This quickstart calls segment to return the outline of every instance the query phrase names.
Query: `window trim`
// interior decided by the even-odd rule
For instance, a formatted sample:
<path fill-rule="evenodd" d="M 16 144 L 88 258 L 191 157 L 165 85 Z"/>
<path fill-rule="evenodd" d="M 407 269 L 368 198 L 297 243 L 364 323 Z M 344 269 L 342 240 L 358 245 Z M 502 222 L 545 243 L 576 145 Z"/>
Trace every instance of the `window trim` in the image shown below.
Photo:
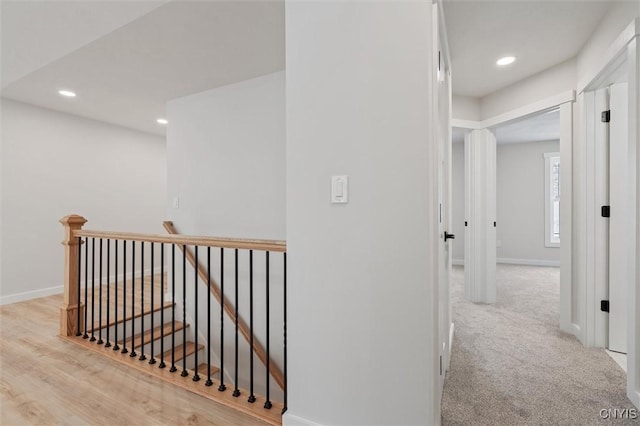
<path fill-rule="evenodd" d="M 552 248 L 560 248 L 560 238 L 556 239 L 552 236 L 552 225 L 554 213 L 553 210 L 553 205 L 551 201 L 551 185 L 552 181 L 551 172 L 551 163 L 553 158 L 558 158 L 558 162 L 560 159 L 560 152 L 550 152 L 544 153 L 545 167 L 545 247 Z"/>

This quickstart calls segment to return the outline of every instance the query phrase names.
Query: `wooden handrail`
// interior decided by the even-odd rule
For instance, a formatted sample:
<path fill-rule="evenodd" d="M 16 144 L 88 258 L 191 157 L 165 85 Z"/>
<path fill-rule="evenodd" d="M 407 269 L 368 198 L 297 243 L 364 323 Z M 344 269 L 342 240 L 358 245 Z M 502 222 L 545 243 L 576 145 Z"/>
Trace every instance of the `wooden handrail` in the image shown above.
<path fill-rule="evenodd" d="M 232 238 L 211 237 L 193 236 L 187 236 L 175 234 L 167 235 L 118 232 L 98 231 L 75 229 L 71 231 L 74 238 L 81 237 L 113 239 L 118 240 L 138 241 L 182 245 L 195 245 L 202 246 L 244 249 L 278 252 L 286 252 L 286 242 L 275 240 L 240 239 Z"/>
<path fill-rule="evenodd" d="M 203 282 L 207 283 L 209 277 L 205 267 L 201 263 L 196 264 L 194 256 L 187 248 L 186 253 L 186 257 L 191 266 L 197 271 L 198 275 Z M 284 390 L 285 385 L 284 376 L 273 360 L 268 359 L 270 373 L 276 383 Z M 267 360 L 266 352 L 262 345 L 254 337 L 253 344 L 253 350 L 260 361 L 266 366 Z M 273 246 L 282 250 L 271 250 L 256 246 L 250 247 L 244 247 L 213 245 L 217 247 L 244 248 L 259 250 L 282 251 L 286 251 L 286 243 L 281 241 L 275 241 Z M 238 329 L 248 343 L 250 340 L 250 331 L 245 321 L 240 316 L 238 319 Z M 224 301 L 224 309 L 231 321 L 235 324 L 235 311 L 230 301 L 225 296 Z M 180 236 L 171 221 L 166 221 L 162 224 L 171 237 L 175 237 Z M 221 303 L 221 296 L 218 284 L 211 278 L 211 283 L 210 290 L 218 302 Z M 264 240 L 228 240 L 231 241 L 249 241 L 254 242 L 259 241 L 264 242 Z M 193 244 L 192 242 L 188 243 L 184 243 L 180 242 L 178 246 L 182 251 L 182 244 Z M 183 237 L 186 239 L 192 238 L 190 237 Z"/>

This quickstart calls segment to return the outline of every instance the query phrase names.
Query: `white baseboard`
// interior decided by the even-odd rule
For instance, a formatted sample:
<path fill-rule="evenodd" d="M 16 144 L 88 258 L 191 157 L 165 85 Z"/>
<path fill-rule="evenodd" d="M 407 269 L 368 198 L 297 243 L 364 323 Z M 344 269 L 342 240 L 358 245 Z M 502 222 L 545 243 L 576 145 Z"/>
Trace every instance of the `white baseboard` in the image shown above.
<path fill-rule="evenodd" d="M 0 296 L 0 305 L 5 305 L 24 301 L 58 294 L 61 294 L 63 291 L 63 286 L 54 286 L 56 287 L 51 287 L 10 295 Z"/>
<path fill-rule="evenodd" d="M 560 261 L 529 259 L 500 258 L 496 258 L 496 263 L 509 264 L 522 265 L 537 266 L 556 267 L 560 267 Z M 452 265 L 464 266 L 464 259 L 452 259 Z"/>
<path fill-rule="evenodd" d="M 34 290 L 26 292 L 0 296 L 0 306 L 24 301 L 63 293 L 63 286 L 56 286 Z M 116 282 L 116 278 L 120 282 L 125 276 L 127 280 L 131 279 L 131 272 L 124 274 L 113 275 L 108 278 L 110 283 Z M 152 269 L 144 269 L 144 276 L 148 275 L 152 273 Z M 161 269 L 158 267 L 153 270 L 153 274 L 159 274 Z M 99 286 L 99 280 L 97 277 L 94 286 Z M 103 280 L 103 284 L 107 283 L 106 276 Z M 84 280 L 81 283 L 81 288 L 84 288 Z"/>
<path fill-rule="evenodd" d="M 283 426 L 320 426 L 320 424 L 311 421 L 294 415 L 286 412 L 282 417 Z"/>
<path fill-rule="evenodd" d="M 560 267 L 560 261 L 547 260 L 531 259 L 525 259 L 503 258 L 497 258 L 495 263 L 507 264 L 522 265 L 535 266 L 556 267 Z"/>
<path fill-rule="evenodd" d="M 446 369 L 448 372 L 449 368 L 451 359 L 453 344 L 454 335 L 455 331 L 455 324 L 452 322 L 450 325 L 449 347 L 449 351 L 447 355 Z"/>

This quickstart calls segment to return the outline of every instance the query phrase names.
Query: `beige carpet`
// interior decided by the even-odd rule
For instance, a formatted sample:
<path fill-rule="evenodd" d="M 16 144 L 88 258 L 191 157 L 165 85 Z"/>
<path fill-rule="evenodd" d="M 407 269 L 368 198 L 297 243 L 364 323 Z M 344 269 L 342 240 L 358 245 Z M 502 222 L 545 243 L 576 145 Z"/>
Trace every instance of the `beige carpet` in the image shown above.
<path fill-rule="evenodd" d="M 599 414 L 601 409 L 634 408 L 625 395 L 626 374 L 602 349 L 585 348 L 572 336 L 561 332 L 558 325 L 559 269 L 509 265 L 497 265 L 497 303 L 493 305 L 478 305 L 464 300 L 463 284 L 464 274 L 462 267 L 454 267 L 452 287 L 453 318 L 455 325 L 455 335 L 450 369 L 447 373 L 442 404 L 443 425 L 587 425 L 608 423 L 617 425 L 640 424 L 640 419 L 602 420 Z"/>

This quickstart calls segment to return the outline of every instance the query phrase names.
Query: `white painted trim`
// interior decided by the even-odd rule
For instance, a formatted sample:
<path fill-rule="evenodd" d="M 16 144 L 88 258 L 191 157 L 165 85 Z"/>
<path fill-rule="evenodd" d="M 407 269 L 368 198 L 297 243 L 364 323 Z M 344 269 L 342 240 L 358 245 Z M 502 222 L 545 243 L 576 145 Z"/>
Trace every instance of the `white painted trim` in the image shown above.
<path fill-rule="evenodd" d="M 451 122 L 451 126 L 454 128 L 461 128 L 473 130 L 479 130 L 483 128 L 482 126 L 482 122 L 481 121 L 477 121 L 460 119 L 452 119 Z"/>
<path fill-rule="evenodd" d="M 504 264 L 523 265 L 535 266 L 552 267 L 560 267 L 560 261 L 551 260 L 531 259 L 504 258 L 497 258 L 496 263 Z"/>
<path fill-rule="evenodd" d="M 65 287 L 61 286 L 54 286 L 25 292 L 0 296 L 0 306 L 38 298 L 63 293 Z M 131 279 L 131 272 L 124 274 L 117 274 L 117 281 L 123 280 L 123 276 L 126 276 L 126 279 Z M 112 274 L 109 278 L 109 282 L 112 283 L 116 281 L 116 276 Z M 154 268 L 154 274 L 160 274 L 160 267 Z M 93 287 L 96 287 L 100 284 L 97 276 Z M 145 269 L 144 274 L 145 276 L 151 273 L 151 269 Z M 81 283 L 81 288 L 84 288 L 84 279 Z M 103 280 L 103 284 L 108 283 L 104 277 Z"/>
<path fill-rule="evenodd" d="M 542 111 L 554 108 L 562 104 L 575 101 L 575 90 L 570 90 L 532 103 L 516 109 L 482 121 L 483 127 L 489 128 L 508 123 L 539 112 Z"/>
<path fill-rule="evenodd" d="M 26 292 L 3 296 L 0 297 L 0 305 L 5 305 L 24 301 L 39 298 L 63 293 L 63 286 L 53 286 L 55 287 L 50 287 Z"/>
<path fill-rule="evenodd" d="M 640 184 L 638 180 L 640 176 L 640 151 L 636 148 L 640 140 L 640 93 L 640 42 L 638 38 L 629 43 L 628 53 L 629 125 L 629 146 L 636 147 L 635 156 L 636 163 L 635 172 L 636 193 L 635 230 L 635 255 L 632 260 L 635 271 L 635 279 L 629 284 L 628 327 L 628 346 L 627 361 L 628 372 L 627 395 L 637 408 L 640 408 L 640 235 L 640 226 L 637 225 L 640 221 Z M 636 34 L 640 25 L 640 20 L 636 19 Z"/>
<path fill-rule="evenodd" d="M 565 103 L 560 106 L 560 148 L 561 166 L 560 170 L 561 176 L 560 182 L 561 188 L 560 215 L 561 237 L 567 243 L 560 246 L 560 298 L 559 302 L 560 324 L 561 331 L 572 333 L 573 301 L 573 290 L 572 286 L 573 274 L 573 150 L 573 115 L 574 103 Z"/>
<path fill-rule="evenodd" d="M 569 90 L 547 98 L 537 101 L 499 115 L 483 120 L 477 121 L 452 118 L 452 127 L 474 130 L 478 130 L 486 128 L 490 128 L 505 124 L 542 111 L 552 109 L 568 102 L 575 102 L 577 93 L 573 90 Z"/>
<path fill-rule="evenodd" d="M 464 259 L 452 259 L 452 265 L 460 266 L 464 266 Z"/>
<path fill-rule="evenodd" d="M 620 64 L 626 60 L 628 69 L 629 99 L 629 145 L 635 147 L 640 141 L 640 126 L 638 118 L 640 107 L 640 43 L 638 43 L 638 34 L 640 26 L 640 18 L 636 18 L 609 48 L 602 61 L 603 65 L 586 84 L 580 84 L 581 103 L 584 103 L 583 119 L 590 116 L 594 119 L 593 108 L 595 96 L 593 90 L 599 89 L 614 77 Z M 640 268 L 635 267 L 635 280 L 630 281 L 628 298 L 629 302 L 628 332 L 628 353 L 627 396 L 636 407 L 640 407 Z M 596 316 L 594 301 L 595 283 L 589 280 L 592 267 L 589 263 L 590 253 L 593 240 L 589 241 L 589 235 L 594 228 L 587 219 L 586 231 L 587 236 L 586 247 L 587 255 L 579 259 L 576 270 L 587 274 L 578 281 L 586 294 L 579 296 L 584 297 L 585 304 L 579 317 L 583 319 L 583 332 L 579 335 L 586 346 L 590 344 L 595 332 L 596 325 L 589 317 Z M 589 128 L 588 122 L 584 121 L 581 130 L 585 132 L 575 147 L 580 146 L 595 138 L 595 128 Z M 640 265 L 640 226 L 635 226 L 634 239 L 634 256 L 636 265 Z M 640 173 L 636 173 L 636 200 L 635 225 L 640 221 Z M 595 212 L 589 212 L 588 192 L 593 192 L 595 181 L 587 193 L 586 216 Z M 636 171 L 640 166 L 640 150 L 635 151 Z M 576 241 L 579 250 L 585 250 L 580 241 Z M 584 169 L 581 177 L 590 178 Z M 588 180 L 587 187 L 592 182 Z"/>
<path fill-rule="evenodd" d="M 590 72 L 578 85 L 578 93 L 595 89 L 603 86 L 604 80 L 617 68 L 621 60 L 623 61 L 627 53 L 627 47 L 632 40 L 640 35 L 640 18 L 635 18 L 616 39 L 609 47 L 604 55 L 602 55 L 598 65 L 595 67 L 595 71 Z"/>
<path fill-rule="evenodd" d="M 619 353 L 617 352 L 613 352 L 607 349 L 605 349 L 605 353 L 607 353 L 612 360 L 622 369 L 623 369 L 626 374 L 627 371 L 627 359 L 626 354 Z"/>
<path fill-rule="evenodd" d="M 302 417 L 294 415 L 287 411 L 282 417 L 283 426 L 322 426 L 318 423 L 316 423 Z"/>
<path fill-rule="evenodd" d="M 573 333 L 580 341 L 582 340 L 580 336 L 582 335 L 581 327 L 577 324 L 573 323 L 571 325 Z"/>
<path fill-rule="evenodd" d="M 451 322 L 450 325 L 449 335 L 448 350 L 445 361 L 445 373 L 449 370 L 450 366 L 451 359 L 452 353 L 452 348 L 453 340 L 455 332 L 455 326 L 453 322 Z M 446 379 L 446 373 L 445 375 L 445 381 Z"/>

